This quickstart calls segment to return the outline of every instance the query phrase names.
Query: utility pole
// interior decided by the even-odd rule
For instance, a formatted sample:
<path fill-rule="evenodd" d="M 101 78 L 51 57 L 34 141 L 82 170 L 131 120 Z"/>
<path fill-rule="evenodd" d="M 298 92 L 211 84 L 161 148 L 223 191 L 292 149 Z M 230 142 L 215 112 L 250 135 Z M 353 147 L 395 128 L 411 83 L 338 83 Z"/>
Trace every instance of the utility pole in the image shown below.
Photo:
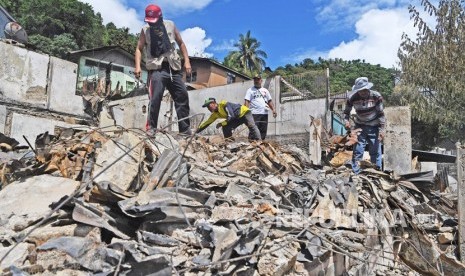
<path fill-rule="evenodd" d="M 326 129 L 332 129 L 332 121 L 330 115 L 329 105 L 330 101 L 330 87 L 329 72 L 329 68 L 326 68 L 326 96 L 325 107 L 326 111 L 325 118 L 325 122 L 324 122 Z"/>
<path fill-rule="evenodd" d="M 458 245 L 459 247 L 460 259 L 463 264 L 465 264 L 465 148 L 462 147 L 460 143 L 456 143 L 457 151 L 457 156 L 456 163 L 457 167 L 458 183 L 457 187 L 458 195 L 457 207 L 458 215 L 458 229 L 459 235 L 458 239 L 459 243 Z"/>

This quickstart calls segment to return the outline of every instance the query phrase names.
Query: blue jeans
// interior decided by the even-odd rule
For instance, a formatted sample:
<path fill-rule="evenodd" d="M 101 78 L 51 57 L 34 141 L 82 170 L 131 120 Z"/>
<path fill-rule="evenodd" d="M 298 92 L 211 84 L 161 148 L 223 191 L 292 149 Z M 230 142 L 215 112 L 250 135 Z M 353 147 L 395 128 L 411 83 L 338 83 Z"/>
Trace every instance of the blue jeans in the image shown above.
<path fill-rule="evenodd" d="M 356 125 L 354 129 L 360 128 L 363 130 L 358 137 L 358 142 L 353 149 L 352 168 L 355 174 L 359 174 L 361 170 L 359 165 L 359 161 L 362 160 L 365 149 L 368 145 L 371 163 L 376 164 L 377 167 L 381 169 L 382 167 L 382 161 L 381 144 L 378 139 L 379 135 L 379 127 L 377 126 Z"/>

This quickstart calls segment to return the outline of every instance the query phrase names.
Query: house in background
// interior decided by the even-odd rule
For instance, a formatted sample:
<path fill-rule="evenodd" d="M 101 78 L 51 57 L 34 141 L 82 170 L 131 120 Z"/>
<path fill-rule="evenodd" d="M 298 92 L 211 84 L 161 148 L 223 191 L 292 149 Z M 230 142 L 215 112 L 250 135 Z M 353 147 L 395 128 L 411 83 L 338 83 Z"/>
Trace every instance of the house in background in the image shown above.
<path fill-rule="evenodd" d="M 134 67 L 135 59 L 133 54 L 125 50 L 119 46 L 105 46 L 98 48 L 74 51 L 68 53 L 69 60 L 78 64 L 78 77 L 76 90 L 77 94 L 84 95 L 96 94 L 103 97 L 118 95 L 125 96 L 137 88 L 141 85 L 134 76 Z M 143 62 L 141 65 L 142 69 L 141 80 L 143 83 L 147 78 L 147 71 Z"/>
<path fill-rule="evenodd" d="M 207 88 L 225 85 L 250 80 L 252 79 L 246 75 L 227 67 L 216 61 L 212 59 L 200 57 L 190 57 L 190 61 L 192 69 L 192 75 L 187 77 L 184 71 L 184 79 L 189 90 L 194 90 Z"/>
<path fill-rule="evenodd" d="M 76 90 L 78 95 L 90 95 L 96 94 L 103 97 L 117 95 L 126 96 L 140 86 L 135 78 L 133 73 L 135 59 L 133 53 L 130 53 L 118 46 L 106 46 L 98 48 L 69 52 L 68 60 L 78 64 L 78 78 Z M 192 69 L 192 74 L 188 77 L 183 70 L 183 79 L 185 82 L 188 90 L 195 90 L 220 86 L 250 80 L 252 79 L 246 75 L 227 67 L 212 59 L 199 57 L 190 57 L 190 61 Z M 144 62 L 142 62 L 142 75 L 141 77 L 142 85 L 146 82 L 148 73 Z"/>

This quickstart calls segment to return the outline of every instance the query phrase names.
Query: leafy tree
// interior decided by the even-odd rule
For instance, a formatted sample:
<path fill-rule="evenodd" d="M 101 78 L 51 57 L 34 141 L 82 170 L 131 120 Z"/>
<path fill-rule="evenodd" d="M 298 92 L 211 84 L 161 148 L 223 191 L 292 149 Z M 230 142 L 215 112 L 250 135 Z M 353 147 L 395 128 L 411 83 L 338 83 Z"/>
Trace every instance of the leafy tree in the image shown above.
<path fill-rule="evenodd" d="M 25 28 L 29 35 L 41 35 L 50 38 L 66 33 L 71 34 L 80 48 L 92 48 L 103 44 L 102 35 L 105 30 L 100 16 L 94 14 L 92 7 L 88 4 L 83 3 L 76 0 L 31 0 L 27 1 L 18 1 L 18 4 L 13 4 L 14 17 Z"/>
<path fill-rule="evenodd" d="M 53 43 L 51 38 L 46 37 L 39 34 L 32 34 L 34 35 L 29 35 L 28 39 L 30 44 L 34 45 L 36 48 L 45 53 L 49 53 L 51 50 L 51 44 Z"/>
<path fill-rule="evenodd" d="M 137 41 L 137 37 L 129 32 L 129 28 L 117 28 L 112 22 L 104 27 L 102 18 L 99 12 L 95 14 L 92 7 L 88 4 L 75 0 L 0 0 L 0 4 L 7 9 L 20 24 L 24 27 L 28 34 L 30 44 L 45 53 L 64 58 L 68 50 L 86 49 L 110 45 L 118 45 L 131 52 L 135 49 Z"/>
<path fill-rule="evenodd" d="M 304 59 L 300 65 L 302 67 L 305 69 L 309 70 L 310 69 L 314 67 L 315 66 L 315 62 L 310 58 L 305 58 L 307 59 Z"/>
<path fill-rule="evenodd" d="M 14 17 L 18 14 L 19 14 L 20 6 L 21 6 L 21 2 L 25 0 L 0 0 L 0 6 L 2 6 L 4 8 Z"/>
<path fill-rule="evenodd" d="M 238 51 L 233 51 L 229 53 L 225 59 L 224 63 L 230 66 L 234 66 L 232 68 L 249 75 L 262 72 L 262 69 L 265 67 L 266 63 L 264 59 L 267 58 L 267 53 L 259 49 L 261 44 L 258 40 L 250 35 L 250 29 L 245 35 L 241 34 L 239 36 L 239 41 L 234 44 Z M 241 67 L 236 67 L 239 65 Z"/>
<path fill-rule="evenodd" d="M 104 42 L 107 45 L 117 45 L 121 47 L 129 52 L 133 52 L 137 45 L 138 38 L 134 35 L 129 33 L 129 28 L 118 28 L 111 22 L 106 25 L 106 30 Z"/>
<path fill-rule="evenodd" d="M 429 0 L 423 0 L 422 5 L 432 18 L 436 20 L 434 27 L 430 27 L 414 6 L 409 7 L 411 17 L 419 31 L 414 41 L 404 34 L 399 53 L 402 69 L 401 82 L 397 90 L 399 103 L 411 105 L 413 118 L 424 125 L 434 126 L 435 128 L 430 135 L 437 139 L 447 138 L 453 141 L 464 140 L 465 130 L 464 126 L 465 114 L 465 51 L 465 14 L 462 1 L 456 0 L 441 0 L 436 7 Z"/>
<path fill-rule="evenodd" d="M 39 49 L 51 55 L 64 59 L 66 59 L 68 51 L 79 50 L 78 46 L 73 36 L 68 33 L 64 33 L 66 34 L 56 35 L 53 39 L 40 35 L 33 35 L 29 37 L 29 41 Z"/>
<path fill-rule="evenodd" d="M 237 56 L 237 52 L 233 51 L 232 51 L 228 53 L 228 55 L 224 58 L 223 63 L 223 65 L 236 70 L 242 72 L 241 63 L 240 65 L 239 59 L 234 57 L 236 54 Z"/>
<path fill-rule="evenodd" d="M 51 55 L 59 57 L 63 59 L 67 59 L 67 54 L 68 52 L 78 50 L 79 48 L 74 38 L 71 34 L 67 33 L 66 33 L 55 36 L 52 42 L 50 52 Z"/>

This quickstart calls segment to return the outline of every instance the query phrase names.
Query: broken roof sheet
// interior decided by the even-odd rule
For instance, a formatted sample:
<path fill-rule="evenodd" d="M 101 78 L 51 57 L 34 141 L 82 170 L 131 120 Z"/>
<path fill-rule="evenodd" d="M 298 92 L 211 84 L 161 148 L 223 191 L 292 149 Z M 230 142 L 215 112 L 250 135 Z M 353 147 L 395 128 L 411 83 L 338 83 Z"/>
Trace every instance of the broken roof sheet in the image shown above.
<path fill-rule="evenodd" d="M 368 168 L 360 176 L 354 177 L 344 165 L 337 168 L 311 166 L 298 150 L 276 143 L 249 143 L 240 140 L 228 143 L 216 138 L 173 136 L 167 133 L 158 133 L 150 137 L 137 131 L 123 130 L 109 133 L 97 129 L 89 131 L 65 131 L 38 141 L 35 156 L 17 160 L 16 152 L 3 162 L 1 197 L 8 198 L 27 181 L 32 185 L 40 185 L 39 177 L 54 177 L 51 190 L 55 191 L 69 180 L 77 184 L 51 204 L 46 196 L 39 197 L 31 204 L 48 205 L 47 214 L 25 223 L 20 215 L 12 213 L 0 215 L 0 267 L 4 273 L 47 273 L 126 274 L 193 275 L 202 274 L 314 275 L 321 272 L 348 275 L 428 273 L 432 275 L 447 275 L 458 274 L 465 269 L 455 256 L 457 225 L 456 214 L 452 211 L 457 202 L 451 197 L 438 200 L 438 193 L 418 188 L 419 184 Z M 38 191 L 23 191 L 25 202 Z M 14 209 L 14 204 L 4 207 Z"/>

